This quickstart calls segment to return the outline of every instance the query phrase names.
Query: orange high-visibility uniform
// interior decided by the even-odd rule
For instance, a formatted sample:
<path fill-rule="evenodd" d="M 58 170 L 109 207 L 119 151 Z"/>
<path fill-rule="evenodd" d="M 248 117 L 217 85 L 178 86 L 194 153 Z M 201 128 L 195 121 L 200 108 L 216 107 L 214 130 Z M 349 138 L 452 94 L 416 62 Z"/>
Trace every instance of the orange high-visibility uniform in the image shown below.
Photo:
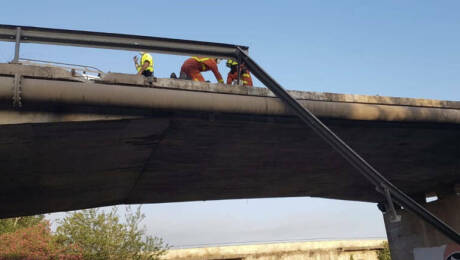
<path fill-rule="evenodd" d="M 222 76 L 218 70 L 217 64 L 215 59 L 211 58 L 195 57 L 191 57 L 185 61 L 181 68 L 181 73 L 185 73 L 188 77 L 195 81 L 199 81 L 203 82 L 205 81 L 201 73 L 203 71 L 207 71 L 211 70 L 214 74 L 216 78 L 219 83 L 223 83 L 223 79 Z"/>
<path fill-rule="evenodd" d="M 251 76 L 249 70 L 245 69 L 243 69 L 241 74 L 240 81 L 241 82 L 242 82 L 244 86 L 253 86 L 253 84 Z M 233 81 L 238 79 L 238 75 L 237 71 L 232 72 L 234 73 L 229 72 L 227 78 L 227 84 L 232 84 Z"/>

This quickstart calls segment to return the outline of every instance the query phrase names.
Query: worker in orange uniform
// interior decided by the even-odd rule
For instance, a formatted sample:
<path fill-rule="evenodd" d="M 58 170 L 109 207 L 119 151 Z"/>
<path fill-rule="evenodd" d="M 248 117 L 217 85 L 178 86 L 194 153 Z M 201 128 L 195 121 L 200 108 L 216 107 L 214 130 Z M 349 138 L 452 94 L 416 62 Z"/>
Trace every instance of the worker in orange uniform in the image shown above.
<path fill-rule="evenodd" d="M 232 84 L 233 82 L 238 80 L 238 62 L 230 59 L 228 60 L 227 61 L 226 66 L 230 68 L 230 72 L 228 73 L 227 80 L 227 84 Z M 253 84 L 251 76 L 249 71 L 244 63 L 243 62 L 240 66 L 240 84 L 241 82 L 243 86 L 253 86 Z"/>
<path fill-rule="evenodd" d="M 222 76 L 218 70 L 217 64 L 219 60 L 215 58 L 201 57 L 191 57 L 185 61 L 181 68 L 180 78 L 184 78 L 189 79 L 196 81 L 204 82 L 205 81 L 201 73 L 203 71 L 207 71 L 211 70 L 214 74 L 216 78 L 219 83 L 224 83 Z"/>

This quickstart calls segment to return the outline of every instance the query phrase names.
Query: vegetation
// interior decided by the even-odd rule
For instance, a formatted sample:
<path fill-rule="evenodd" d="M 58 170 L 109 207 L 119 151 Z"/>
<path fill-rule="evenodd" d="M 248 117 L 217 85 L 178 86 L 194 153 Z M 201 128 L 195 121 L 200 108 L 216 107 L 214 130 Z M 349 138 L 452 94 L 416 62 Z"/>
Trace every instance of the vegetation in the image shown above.
<path fill-rule="evenodd" d="M 5 232 L 2 230 L 3 234 L 0 235 L 0 259 L 32 259 L 36 260 L 47 259 L 60 259 L 77 260 L 82 259 L 82 252 L 80 248 L 74 244 L 70 244 L 65 246 L 59 244 L 54 240 L 50 230 L 48 221 L 41 221 L 38 223 L 31 225 L 39 218 L 27 217 L 31 222 L 22 228 L 18 228 L 11 232 Z M 11 220 L 1 220 L 2 224 Z M 12 227 L 7 224 L 7 228 L 9 229 Z"/>
<path fill-rule="evenodd" d="M 382 250 L 378 251 L 377 256 L 378 256 L 378 260 L 391 260 L 391 258 L 389 246 L 388 242 L 384 242 L 383 245 L 384 248 Z"/>
<path fill-rule="evenodd" d="M 6 233 L 11 233 L 23 228 L 30 227 L 34 226 L 43 221 L 44 217 L 43 215 L 36 215 L 38 216 L 17 217 L 16 218 L 2 219 L 0 221 L 0 235 Z"/>
<path fill-rule="evenodd" d="M 134 212 L 128 206 L 124 218 L 124 223 L 121 223 L 118 213 L 118 207 L 112 207 L 111 211 L 106 212 L 96 209 L 90 209 L 69 213 L 63 220 L 59 221 L 59 225 L 56 232 L 56 237 L 58 242 L 64 245 L 69 245 L 76 244 L 83 249 L 83 259 L 159 259 L 160 256 L 165 253 L 167 247 L 160 238 L 145 235 L 145 227 L 140 227 L 140 223 L 145 217 L 140 211 L 140 206 Z"/>
<path fill-rule="evenodd" d="M 55 235 L 51 232 L 49 222 L 42 216 L 23 217 L 0 220 L 0 259 L 9 259 L 13 260 L 20 259 L 60 259 L 64 260 L 95 259 L 131 259 L 142 260 L 146 259 L 155 260 L 165 253 L 168 246 L 159 238 L 146 235 L 145 227 L 139 225 L 145 217 L 141 212 L 139 207 L 133 211 L 128 206 L 122 222 L 118 214 L 118 208 L 113 206 L 110 211 L 106 212 L 99 209 L 90 209 L 68 213 L 63 219 L 58 221 L 58 225 Z"/>

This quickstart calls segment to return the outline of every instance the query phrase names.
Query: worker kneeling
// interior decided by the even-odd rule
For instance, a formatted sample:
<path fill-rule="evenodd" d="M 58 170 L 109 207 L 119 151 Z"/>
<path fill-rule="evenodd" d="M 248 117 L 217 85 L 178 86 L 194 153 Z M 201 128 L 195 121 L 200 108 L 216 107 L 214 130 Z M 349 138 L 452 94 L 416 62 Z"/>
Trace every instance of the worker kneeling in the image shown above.
<path fill-rule="evenodd" d="M 238 70 L 238 62 L 230 59 L 228 60 L 227 61 L 226 66 L 230 68 L 230 72 L 228 73 L 227 80 L 227 84 L 231 85 L 232 84 L 237 84 L 238 79 L 238 75 L 240 75 L 240 80 L 239 84 L 245 86 L 253 86 L 253 84 L 251 76 L 249 71 L 244 63 L 242 63 L 239 67 L 239 73 Z"/>
<path fill-rule="evenodd" d="M 216 78 L 219 83 L 224 83 L 222 76 L 219 71 L 217 65 L 218 59 L 214 58 L 202 57 L 191 57 L 184 62 L 181 68 L 180 77 L 182 79 L 191 79 L 189 80 L 204 82 L 205 80 L 200 72 L 211 70 L 214 74 Z"/>
<path fill-rule="evenodd" d="M 153 76 L 154 66 L 153 59 L 151 55 L 148 53 L 142 52 L 140 53 L 141 57 L 141 61 L 139 65 L 138 61 L 138 57 L 136 56 L 133 58 L 135 66 L 137 70 L 137 74 L 140 75 L 142 75 L 146 77 L 150 77 Z"/>

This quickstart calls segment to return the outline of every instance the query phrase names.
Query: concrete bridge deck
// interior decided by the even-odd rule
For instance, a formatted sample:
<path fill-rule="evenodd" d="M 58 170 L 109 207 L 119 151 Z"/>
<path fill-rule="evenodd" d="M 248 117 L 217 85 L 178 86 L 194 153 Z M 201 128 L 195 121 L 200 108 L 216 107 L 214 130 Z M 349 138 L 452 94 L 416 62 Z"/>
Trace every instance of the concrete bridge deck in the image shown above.
<path fill-rule="evenodd" d="M 0 217 L 6 217 L 125 203 L 153 203 L 185 201 L 247 198 L 306 196 L 375 202 L 381 199 L 369 183 L 312 131 L 299 122 L 282 103 L 265 88 L 250 88 L 167 79 L 149 81 L 137 76 L 122 74 L 108 74 L 96 82 L 88 82 L 60 69 L 0 63 L 0 157 L 2 168 L 0 176 Z M 460 180 L 460 102 L 305 92 L 294 91 L 294 95 L 327 125 L 391 181 L 405 192 L 421 199 L 427 192 L 452 193 Z M 15 84 L 21 91 L 22 108 L 13 108 L 11 104 Z"/>

